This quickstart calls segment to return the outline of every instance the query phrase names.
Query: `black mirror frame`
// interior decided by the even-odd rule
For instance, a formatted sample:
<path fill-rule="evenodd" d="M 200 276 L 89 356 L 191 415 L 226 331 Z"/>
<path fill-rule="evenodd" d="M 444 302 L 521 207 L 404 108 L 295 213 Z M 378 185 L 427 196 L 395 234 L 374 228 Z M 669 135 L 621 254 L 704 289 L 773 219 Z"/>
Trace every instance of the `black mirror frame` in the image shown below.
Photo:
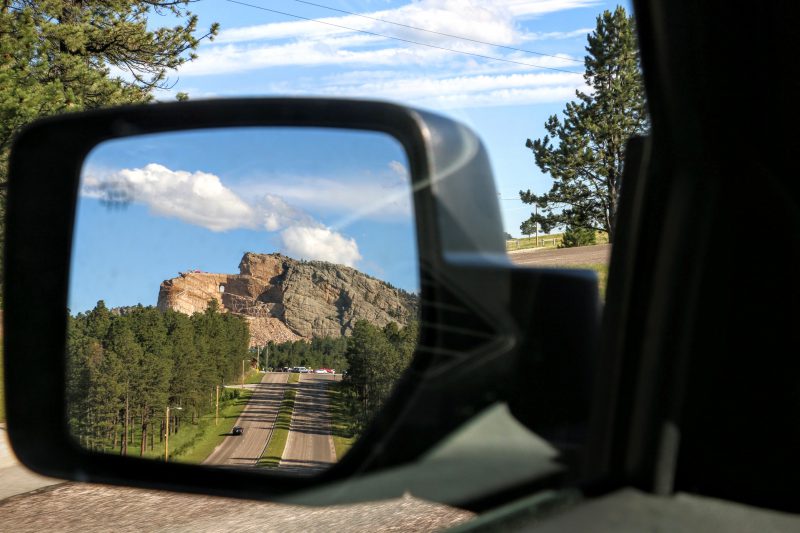
<path fill-rule="evenodd" d="M 65 387 L 66 309 L 72 236 L 81 167 L 88 152 L 102 141 L 136 135 L 206 128 L 271 126 L 322 127 L 369 130 L 386 133 L 399 140 L 407 154 L 412 180 L 420 263 L 433 272 L 442 264 L 431 183 L 430 161 L 438 149 L 439 159 L 451 143 L 462 143 L 466 134 L 479 147 L 477 158 L 486 164 L 482 146 L 472 134 L 453 121 L 383 102 L 325 99 L 233 99 L 134 106 L 47 118 L 30 126 L 17 137 L 11 154 L 5 277 L 5 357 L 8 429 L 16 454 L 24 464 L 44 475 L 73 479 L 252 497 L 275 495 L 364 472 L 375 446 L 359 444 L 338 465 L 312 479 L 279 477 L 279 490 L 266 481 L 270 474 L 232 471 L 95 454 L 78 447 L 69 435 L 63 402 Z M 441 346 L 434 329 L 422 327 L 421 345 Z M 386 407 L 385 418 L 392 420 L 405 406 L 397 402 Z M 412 364 L 421 373 L 432 358 L 421 355 Z M 434 301 L 431 284 L 423 284 L 421 299 Z M 405 380 L 397 389 L 414 389 L 412 380 Z M 490 172 L 483 179 L 492 187 Z M 373 439 L 384 431 L 372 430 Z"/>
<path fill-rule="evenodd" d="M 376 102 L 318 99 L 236 99 L 133 106 L 44 119 L 28 127 L 16 138 L 11 157 L 6 248 L 5 293 L 5 364 L 8 430 L 15 452 L 22 462 L 41 474 L 64 478 L 174 489 L 225 494 L 252 492 L 252 498 L 270 495 L 269 473 L 252 473 L 134 459 L 87 452 L 77 446 L 68 433 L 64 400 L 65 385 L 66 309 L 73 228 L 80 173 L 86 155 L 97 143 L 115 138 L 180 130 L 232 127 L 278 126 L 360 129 L 386 133 L 397 139 L 406 151 L 414 185 L 428 179 L 428 142 L 418 113 L 400 106 Z M 280 476 L 280 493 L 351 475 L 362 461 L 354 457 L 312 480 Z M 425 227 L 432 211 L 429 187 L 415 187 L 414 200 L 417 224 Z M 438 248 L 436 232 L 426 231 L 418 234 L 420 260 L 429 263 L 437 261 L 429 256 Z"/>
<path fill-rule="evenodd" d="M 519 398 L 514 373 L 520 369 L 535 371 L 529 352 L 533 349 L 538 361 L 561 356 L 558 328 L 546 331 L 532 344 L 525 333 L 546 306 L 539 305 L 535 314 L 517 313 L 541 295 L 577 290 L 577 303 L 590 329 L 597 316 L 597 290 L 595 276 L 575 271 L 535 271 L 514 268 L 505 255 L 501 218 L 488 158 L 477 136 L 461 124 L 443 117 L 389 103 L 334 99 L 281 98 L 217 100 L 163 103 L 64 115 L 34 123 L 19 134 L 11 151 L 5 263 L 5 368 L 8 432 L 15 451 L 24 464 L 41 474 L 67 479 L 257 499 L 272 499 L 292 492 L 396 466 L 417 459 L 456 428 L 492 403 Z M 346 456 L 325 472 L 310 478 L 145 460 L 90 452 L 77 446 L 68 431 L 64 402 L 68 283 L 76 200 L 83 159 L 101 141 L 130 136 L 190 129 L 259 126 L 323 127 L 368 130 L 389 134 L 399 141 L 407 153 L 412 185 L 421 283 L 420 340 L 415 357 L 383 409 Z M 523 418 L 537 419 L 523 404 L 519 406 Z"/>

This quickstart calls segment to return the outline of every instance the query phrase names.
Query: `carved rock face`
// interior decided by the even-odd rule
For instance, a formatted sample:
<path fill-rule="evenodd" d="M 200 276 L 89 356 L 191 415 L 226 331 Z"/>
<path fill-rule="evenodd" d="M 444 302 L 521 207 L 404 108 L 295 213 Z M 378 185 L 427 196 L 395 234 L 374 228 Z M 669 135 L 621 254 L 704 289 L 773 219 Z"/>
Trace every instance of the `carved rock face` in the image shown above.
<path fill-rule="evenodd" d="M 216 274 L 197 272 L 181 273 L 180 277 L 164 281 L 159 289 L 158 308 L 162 310 L 171 309 L 188 314 L 205 311 L 211 298 L 218 301 L 221 310 L 247 317 L 251 334 L 251 346 L 262 346 L 269 341 L 282 342 L 289 340 L 310 339 L 315 336 L 332 336 L 349 335 L 356 321 L 363 318 L 380 327 L 394 321 L 402 326 L 417 315 L 418 302 L 416 295 L 393 288 L 384 282 L 368 276 L 352 268 L 319 261 L 299 261 L 277 254 L 259 254 L 247 252 L 239 264 L 240 274 Z"/>

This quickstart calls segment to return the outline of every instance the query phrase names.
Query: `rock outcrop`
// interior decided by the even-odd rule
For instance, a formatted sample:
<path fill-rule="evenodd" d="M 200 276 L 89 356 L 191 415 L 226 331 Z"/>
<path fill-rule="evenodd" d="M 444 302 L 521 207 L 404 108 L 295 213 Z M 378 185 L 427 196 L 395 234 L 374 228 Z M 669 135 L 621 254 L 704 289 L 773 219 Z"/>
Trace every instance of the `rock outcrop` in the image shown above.
<path fill-rule="evenodd" d="M 163 310 L 170 309 L 187 314 L 205 311 L 210 300 L 216 300 L 222 310 L 246 317 L 250 325 L 251 345 L 262 346 L 269 341 L 281 342 L 323 336 L 349 335 L 356 321 L 363 319 L 380 326 L 393 322 L 403 325 L 416 316 L 418 303 L 415 295 L 392 287 L 383 281 L 371 277 L 352 268 L 319 261 L 300 261 L 277 254 L 246 253 L 240 262 L 238 274 L 217 274 L 194 271 L 182 273 L 179 277 L 164 281 L 160 287 L 157 306 Z"/>

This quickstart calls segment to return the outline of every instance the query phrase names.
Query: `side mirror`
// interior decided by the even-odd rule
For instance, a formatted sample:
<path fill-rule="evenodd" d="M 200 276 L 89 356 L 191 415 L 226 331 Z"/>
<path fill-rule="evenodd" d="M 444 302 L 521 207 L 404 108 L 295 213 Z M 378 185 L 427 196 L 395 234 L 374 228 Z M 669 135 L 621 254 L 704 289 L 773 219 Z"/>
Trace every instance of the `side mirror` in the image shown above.
<path fill-rule="evenodd" d="M 38 122 L 21 133 L 11 152 L 5 276 L 5 372 L 9 437 L 21 462 L 43 474 L 62 478 L 258 498 L 273 497 L 402 467 L 427 456 L 466 423 L 496 403 L 508 403 L 517 421 L 553 440 L 555 452 L 546 454 L 549 474 L 558 450 L 579 447 L 589 394 L 543 409 L 567 384 L 585 393 L 598 311 L 596 282 L 584 272 L 517 270 L 506 260 L 500 215 L 487 156 L 477 136 L 461 124 L 433 114 L 380 102 L 311 99 L 253 99 L 160 104 L 67 115 Z M 331 360 L 349 366 L 344 382 L 355 406 L 363 407 L 357 441 L 337 462 L 299 459 L 289 468 L 258 468 L 272 433 L 282 423 L 298 433 L 330 433 L 330 412 L 302 420 L 282 410 L 283 402 L 309 402 L 336 381 Z M 263 403 L 231 420 L 221 435 L 228 458 L 243 460 L 240 469 L 214 467 L 210 451 L 192 464 L 181 464 L 176 429 L 212 412 L 219 389 L 245 392 L 246 367 L 277 366 L 298 371 L 271 374 L 255 387 Z M 242 256 L 238 272 L 213 273 L 190 266 L 200 255 L 177 256 L 190 268 L 166 264 L 187 241 L 161 223 L 167 219 L 204 228 L 185 249 L 209 251 L 225 245 L 218 235 L 244 216 L 241 231 L 289 232 L 297 258 L 258 253 Z M 117 301 L 115 312 L 93 303 L 118 286 L 133 286 L 132 278 L 155 264 L 160 288 L 157 301 Z M 339 357 L 278 360 L 281 342 L 320 343 L 326 338 L 350 343 Z M 364 238 L 375 248 L 383 240 L 405 266 L 395 282 L 376 279 L 388 265 L 371 264 Z M 376 215 L 350 236 L 325 216 L 334 202 L 350 216 Z M 411 362 L 392 362 L 376 347 L 352 347 L 372 335 L 385 335 L 382 346 L 404 343 Z M 371 190 L 386 169 L 403 170 L 387 188 Z M 507 469 L 514 483 L 524 483 L 538 469 Z M 246 181 L 266 204 L 249 203 L 241 191 Z M 577 320 L 583 336 L 565 343 L 565 328 Z M 395 207 L 407 215 L 404 227 L 388 224 Z M 290 374 L 308 389 L 286 394 Z M 158 237 L 167 240 L 157 255 L 148 249 Z M 195 337 L 179 351 L 178 332 Z M 99 215 L 117 210 L 118 227 Z M 411 322 L 418 323 L 418 334 L 402 336 Z M 361 257 L 371 276 L 357 271 Z M 342 180 L 331 185 L 331 173 L 338 170 Z M 526 372 L 538 386 L 529 391 Z M 476 496 L 453 495 L 454 503 Z M 224 180 L 236 175 L 237 187 Z"/>

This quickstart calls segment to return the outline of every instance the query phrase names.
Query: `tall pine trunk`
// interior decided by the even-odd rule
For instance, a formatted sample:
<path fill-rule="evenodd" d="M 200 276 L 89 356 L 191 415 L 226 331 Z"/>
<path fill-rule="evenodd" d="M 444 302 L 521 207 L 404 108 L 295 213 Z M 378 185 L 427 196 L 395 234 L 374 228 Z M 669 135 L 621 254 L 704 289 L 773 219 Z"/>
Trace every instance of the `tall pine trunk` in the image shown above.
<path fill-rule="evenodd" d="M 125 408 L 124 431 L 124 436 L 121 449 L 121 455 L 126 456 L 128 452 L 129 432 L 130 413 L 129 412 L 129 394 L 126 389 Z"/>
<path fill-rule="evenodd" d="M 140 451 L 140 456 L 144 456 L 143 455 L 146 449 L 147 428 L 146 411 L 146 405 L 142 407 L 141 414 L 141 428 Z"/>

